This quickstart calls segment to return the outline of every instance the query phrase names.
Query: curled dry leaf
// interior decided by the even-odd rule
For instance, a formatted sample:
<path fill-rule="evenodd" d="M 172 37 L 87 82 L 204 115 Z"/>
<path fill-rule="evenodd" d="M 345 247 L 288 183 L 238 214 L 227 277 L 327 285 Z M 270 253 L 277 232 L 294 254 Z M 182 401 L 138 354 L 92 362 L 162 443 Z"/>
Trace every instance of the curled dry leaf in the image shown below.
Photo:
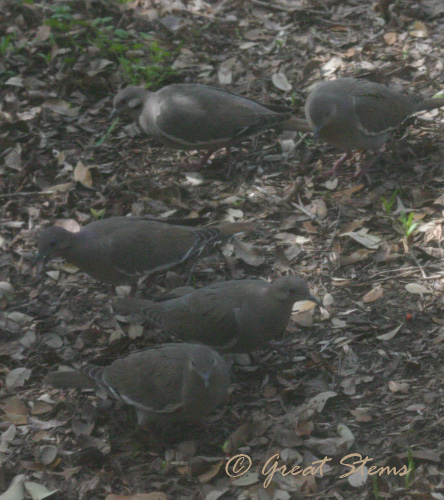
<path fill-rule="evenodd" d="M 26 490 L 31 496 L 32 500 L 42 500 L 52 495 L 58 491 L 58 489 L 50 491 L 44 486 L 34 482 L 25 481 L 24 485 Z"/>
<path fill-rule="evenodd" d="M 291 90 L 292 86 L 288 81 L 284 73 L 276 73 L 272 75 L 272 81 L 275 87 L 286 92 Z"/>
<path fill-rule="evenodd" d="M 50 445 L 44 445 L 39 448 L 38 453 L 39 457 L 39 461 L 45 466 L 49 465 L 54 462 L 57 456 L 58 451 L 56 446 Z"/>
<path fill-rule="evenodd" d="M 233 241 L 235 253 L 235 257 L 242 260 L 247 264 L 255 267 L 259 266 L 265 262 L 265 256 L 261 249 L 253 245 L 238 241 L 239 240 L 235 239 Z"/>
<path fill-rule="evenodd" d="M 1 500 L 21 500 L 25 498 L 25 488 L 24 490 L 25 474 L 21 474 L 14 477 L 9 487 L 1 496 Z"/>
<path fill-rule="evenodd" d="M 349 236 L 357 242 L 369 249 L 375 250 L 379 247 L 381 242 L 381 238 L 375 235 L 370 235 L 367 228 L 363 228 L 357 232 L 349 232 L 341 234 L 341 236 Z"/>
<path fill-rule="evenodd" d="M 396 328 L 385 334 L 377 336 L 377 339 L 382 340 L 390 340 L 395 337 L 395 336 L 399 331 L 403 325 L 401 322 Z"/>

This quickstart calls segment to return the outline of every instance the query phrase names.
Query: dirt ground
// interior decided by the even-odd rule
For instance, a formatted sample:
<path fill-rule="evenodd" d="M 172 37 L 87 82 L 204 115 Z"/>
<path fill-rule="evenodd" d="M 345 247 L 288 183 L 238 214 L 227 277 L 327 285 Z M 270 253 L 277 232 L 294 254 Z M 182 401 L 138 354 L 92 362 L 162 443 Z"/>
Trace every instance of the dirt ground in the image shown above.
<path fill-rule="evenodd" d="M 217 152 L 211 164 L 197 173 L 182 165 L 197 159 L 199 154 L 167 150 L 143 134 L 134 122 L 110 119 L 113 95 L 123 86 L 146 83 L 152 90 L 173 82 L 196 82 L 220 87 L 268 103 L 290 105 L 301 118 L 306 95 L 317 81 L 351 75 L 389 84 L 400 90 L 431 96 L 444 89 L 444 5 L 441 0 L 380 2 L 296 0 L 144 1 L 133 2 L 0 0 L 0 249 L 0 494 L 0 500 L 55 498 L 61 500 L 169 500 L 424 499 L 444 500 L 444 324 L 443 301 L 444 117 L 438 110 L 411 118 L 396 133 L 374 168 L 361 178 L 353 175 L 365 164 L 366 154 L 357 154 L 334 179 L 323 176 L 342 152 L 320 143 L 314 145 L 311 134 L 269 131 L 234 148 L 235 170 L 227 180 L 223 152 Z M 42 378 L 60 365 L 105 364 L 130 351 L 171 339 L 148 325 L 132 324 L 111 309 L 114 296 L 128 292 L 99 283 L 58 259 L 40 268 L 33 263 L 37 233 L 58 220 L 74 230 L 96 218 L 130 214 L 203 219 L 206 224 L 254 219 L 256 229 L 199 258 L 192 274 L 192 286 L 200 287 L 217 280 L 251 278 L 273 279 L 289 272 L 303 276 L 325 307 L 294 312 L 286 337 L 287 345 L 236 358 L 227 402 L 202 425 L 180 425 L 172 429 L 136 430 L 132 409 L 98 397 L 94 392 L 62 391 L 42 386 Z M 136 289 L 136 295 L 159 294 L 185 282 L 189 276 L 178 269 Z M 304 475 L 262 474 L 265 461 L 280 453 L 279 465 L 306 468 L 328 456 L 322 476 L 307 468 Z M 225 464 L 240 453 L 251 458 L 251 470 L 236 478 L 227 475 Z M 359 456 L 373 460 L 345 478 Z"/>

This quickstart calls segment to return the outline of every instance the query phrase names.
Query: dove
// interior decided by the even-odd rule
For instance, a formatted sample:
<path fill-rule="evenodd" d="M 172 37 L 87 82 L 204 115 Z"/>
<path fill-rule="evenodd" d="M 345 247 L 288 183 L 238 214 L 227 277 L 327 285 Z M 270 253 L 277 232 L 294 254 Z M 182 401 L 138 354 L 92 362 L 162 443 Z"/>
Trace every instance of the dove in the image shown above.
<path fill-rule="evenodd" d="M 103 282 L 117 285 L 136 281 L 141 277 L 150 275 L 156 272 L 163 271 L 181 263 L 192 256 L 198 255 L 207 244 L 227 238 L 250 228 L 251 224 L 247 222 L 229 223 L 211 227 L 193 227 L 176 225 L 143 217 L 113 217 L 92 222 L 75 234 L 59 226 L 51 226 L 41 232 L 38 239 L 38 259 L 47 259 L 54 256 L 63 257 L 70 263 L 78 267 L 92 277 Z"/>
<path fill-rule="evenodd" d="M 306 284 L 300 277 L 290 275 L 281 277 L 271 283 L 260 280 L 232 280 L 213 284 L 184 294 L 172 299 L 159 302 L 140 299 L 125 298 L 119 299 L 114 303 L 119 312 L 140 314 L 161 329 L 188 342 L 199 342 L 229 352 L 251 352 L 266 345 L 270 341 L 282 337 L 290 319 L 293 304 L 298 301 L 308 300 L 320 305 L 320 301 L 311 294 Z"/>
<path fill-rule="evenodd" d="M 129 87 L 120 91 L 114 98 L 114 111 L 118 113 L 126 112 L 139 121 L 141 128 L 152 137 L 167 147 L 182 150 L 206 150 L 207 152 L 196 167 L 201 167 L 205 165 L 213 152 L 223 147 L 227 148 L 228 161 L 231 161 L 230 150 L 231 146 L 251 136 L 289 121 L 289 129 L 306 130 L 306 120 L 292 118 L 292 110 L 285 106 L 261 104 L 253 100 L 214 87 L 198 84 L 171 84 L 153 93 L 141 87 Z"/>
<path fill-rule="evenodd" d="M 51 372 L 44 378 L 43 383 L 59 388 L 86 388 L 101 389 L 106 393 L 119 401 L 134 407 L 137 414 L 138 424 L 142 426 L 154 421 L 167 422 L 186 420 L 199 420 L 224 401 L 230 381 L 229 368 L 221 356 L 211 348 L 197 344 L 171 343 L 150 348 L 130 354 L 113 362 L 108 366 L 85 365 L 77 370 Z"/>
<path fill-rule="evenodd" d="M 334 174 L 350 155 L 351 151 L 361 149 L 378 150 L 384 145 L 394 130 L 399 127 L 406 118 L 420 111 L 429 110 L 444 106 L 444 98 L 425 98 L 419 95 L 408 95 L 397 92 L 382 84 L 364 80 L 348 77 L 320 83 L 308 96 L 305 106 L 306 118 L 313 130 L 315 139 L 320 138 L 331 145 L 347 151 L 329 173 Z"/>

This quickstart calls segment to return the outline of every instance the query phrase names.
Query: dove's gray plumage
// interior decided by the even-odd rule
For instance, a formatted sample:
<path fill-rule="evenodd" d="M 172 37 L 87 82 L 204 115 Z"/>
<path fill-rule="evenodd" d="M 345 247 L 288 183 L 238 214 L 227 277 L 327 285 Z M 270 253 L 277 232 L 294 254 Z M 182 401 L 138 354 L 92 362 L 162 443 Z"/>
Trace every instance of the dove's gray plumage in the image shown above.
<path fill-rule="evenodd" d="M 59 226 L 51 226 L 40 233 L 38 242 L 39 256 L 44 259 L 53 256 L 61 256 L 94 278 L 107 283 L 118 284 L 136 281 L 140 277 L 170 268 L 199 253 L 207 243 L 223 239 L 250 228 L 250 223 L 235 223 L 209 227 L 194 227 L 174 225 L 142 217 L 113 217 L 89 223 L 78 233 L 70 232 Z"/>
<path fill-rule="evenodd" d="M 76 371 L 66 371 L 52 372 L 45 377 L 44 383 L 60 388 L 90 388 L 101 389 L 116 399 L 132 406 L 136 409 L 139 426 L 151 421 L 196 420 L 209 413 L 224 400 L 229 384 L 229 369 L 219 354 L 207 347 L 194 344 L 174 343 L 139 351 L 117 360 L 107 367 L 87 365 Z"/>
<path fill-rule="evenodd" d="M 266 105 L 244 97 L 216 88 L 199 84 L 172 84 L 154 92 L 150 92 L 140 87 L 131 87 L 121 90 L 114 99 L 114 109 L 119 112 L 127 110 L 134 116 L 138 116 L 139 122 L 144 131 L 167 147 L 185 150 L 203 150 L 212 151 L 235 144 L 246 138 L 288 121 L 292 115 L 291 109 L 284 106 Z M 295 120 L 292 125 L 304 128 L 303 120 Z"/>
<path fill-rule="evenodd" d="M 304 281 L 297 276 L 284 276 L 271 283 L 259 280 L 235 280 L 213 284 L 175 298 L 161 302 L 156 302 L 130 298 L 120 299 L 115 303 L 118 311 L 130 313 L 139 313 L 162 329 L 186 341 L 199 342 L 231 352 L 250 352 L 267 344 L 270 340 L 282 337 L 290 318 L 293 304 L 298 301 L 310 300 L 319 304 L 319 300 L 312 295 Z"/>
<path fill-rule="evenodd" d="M 402 124 L 404 120 L 414 113 L 444 106 L 444 98 L 426 98 L 416 95 L 408 95 L 397 92 L 382 84 L 354 78 L 341 78 L 333 81 L 322 82 L 308 96 L 305 107 L 306 118 L 313 130 L 315 137 L 320 137 L 324 141 L 348 152 L 359 149 L 378 149 L 383 146 L 393 131 Z"/>

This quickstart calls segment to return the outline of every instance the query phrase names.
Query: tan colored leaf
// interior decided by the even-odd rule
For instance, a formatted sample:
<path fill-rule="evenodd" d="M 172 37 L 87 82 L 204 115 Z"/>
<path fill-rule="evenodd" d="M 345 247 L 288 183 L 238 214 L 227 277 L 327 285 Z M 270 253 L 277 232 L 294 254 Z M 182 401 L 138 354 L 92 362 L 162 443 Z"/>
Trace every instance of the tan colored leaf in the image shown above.
<path fill-rule="evenodd" d="M 395 32 L 388 32 L 384 34 L 384 39 L 387 45 L 393 45 L 396 43 L 397 39 L 397 33 Z"/>
<path fill-rule="evenodd" d="M 73 232 L 78 232 L 82 229 L 81 228 L 79 224 L 76 220 L 72 219 L 66 219 L 62 220 L 57 220 L 55 224 L 57 226 L 58 226 L 62 227 L 68 231 Z"/>
<path fill-rule="evenodd" d="M 224 462 L 222 459 L 211 466 L 209 470 L 204 473 L 199 475 L 198 478 L 200 483 L 205 484 L 210 482 L 214 477 L 218 475 Z"/>
<path fill-rule="evenodd" d="M 369 303 L 374 302 L 378 300 L 383 297 L 383 288 L 379 286 L 371 290 L 366 294 L 364 295 L 363 299 L 362 299 L 364 303 Z"/>
<path fill-rule="evenodd" d="M 228 438 L 225 442 L 222 448 L 222 451 L 227 454 L 231 454 L 238 450 L 239 447 L 243 446 L 250 436 L 251 432 L 251 423 L 245 423 L 236 429 Z"/>
<path fill-rule="evenodd" d="M 309 208 L 309 211 L 321 219 L 323 219 L 327 216 L 328 212 L 327 207 L 323 199 L 319 198 L 314 200 L 313 200 Z"/>
<path fill-rule="evenodd" d="M 50 193 L 65 192 L 73 188 L 76 185 L 72 182 L 67 182 L 69 183 L 60 184 L 49 187 L 42 190 L 46 193 Z"/>
<path fill-rule="evenodd" d="M 39 415 L 47 413 L 53 409 L 51 405 L 46 402 L 38 400 L 34 404 L 31 413 L 33 415 Z"/>
<path fill-rule="evenodd" d="M 389 389 L 393 392 L 400 392 L 406 395 L 409 391 L 409 384 L 405 382 L 403 382 L 389 381 L 388 386 L 389 384 Z"/>
<path fill-rule="evenodd" d="M 342 255 L 339 257 L 339 261 L 341 265 L 348 265 L 363 261 L 364 260 L 368 258 L 370 254 L 368 250 L 364 249 L 358 249 L 358 250 L 349 255 Z"/>
<path fill-rule="evenodd" d="M 350 410 L 350 413 L 355 417 L 357 422 L 363 422 L 363 423 L 372 421 L 372 417 L 364 412 L 360 410 L 356 409 L 352 410 Z"/>
<path fill-rule="evenodd" d="M 91 175 L 90 171 L 90 167 L 85 166 L 81 161 L 79 161 L 76 166 L 73 173 L 74 179 L 77 182 L 79 182 L 84 186 L 88 188 L 92 188 L 93 184 Z"/>
<path fill-rule="evenodd" d="M 419 21 L 415 21 L 413 28 L 409 33 L 412 36 L 418 38 L 427 38 L 429 35 L 428 29 L 426 25 L 423 22 Z"/>

